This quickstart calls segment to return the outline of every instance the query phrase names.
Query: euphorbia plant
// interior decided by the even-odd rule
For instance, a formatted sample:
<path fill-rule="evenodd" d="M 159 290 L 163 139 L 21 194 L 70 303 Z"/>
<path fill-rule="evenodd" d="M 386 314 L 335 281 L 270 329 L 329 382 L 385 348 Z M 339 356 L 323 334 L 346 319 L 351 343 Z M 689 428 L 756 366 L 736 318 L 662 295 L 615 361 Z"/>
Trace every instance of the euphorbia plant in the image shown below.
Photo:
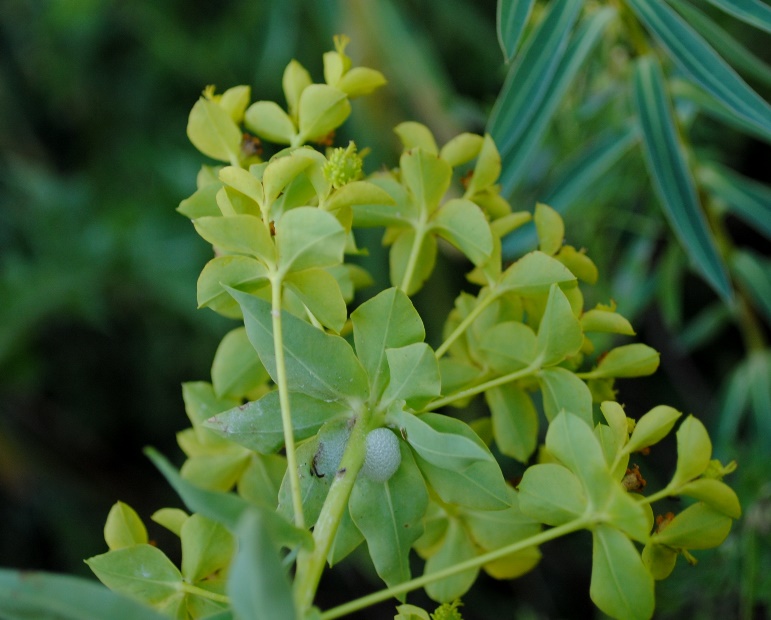
<path fill-rule="evenodd" d="M 410 121 L 395 128 L 404 148 L 397 168 L 365 176 L 357 144 L 334 147 L 334 133 L 351 114 L 350 100 L 386 84 L 379 71 L 352 65 L 341 37 L 324 57 L 324 83 L 316 84 L 300 64 L 292 60 L 282 77 L 287 109 L 267 100 L 250 104 L 250 88 L 241 85 L 219 95 L 209 87 L 191 111 L 187 133 L 196 148 L 219 163 L 201 167 L 197 191 L 178 208 L 215 251 L 198 280 L 198 304 L 242 323 L 224 336 L 213 360 L 211 382 L 186 383 L 182 392 L 192 427 L 177 435 L 187 459 L 179 472 L 154 450 L 147 453 L 182 496 L 188 510 L 164 507 L 151 518 L 181 537 L 182 561 L 179 568 L 149 542 L 144 523 L 129 506 L 117 502 L 108 517 L 104 535 L 110 550 L 87 561 L 107 587 L 143 601 L 172 618 L 338 618 L 381 600 L 398 599 L 397 619 L 429 619 L 428 612 L 405 603 L 408 592 L 421 588 L 441 606 L 434 617 L 460 617 L 457 600 L 470 590 L 481 569 L 497 579 L 517 578 L 539 563 L 539 544 L 584 529 L 594 538 L 590 597 L 603 612 L 618 618 L 649 618 L 654 610 L 654 581 L 668 576 L 680 554 L 721 544 L 741 510 L 735 494 L 720 478 L 732 468 L 711 460 L 711 442 L 701 421 L 662 404 L 633 422 L 616 400 L 615 379 L 649 375 L 658 367 L 658 353 L 640 342 L 597 351 L 598 334 L 634 335 L 634 329 L 610 302 L 585 309 L 581 283 L 591 285 L 599 275 L 587 253 L 566 244 L 562 218 L 546 205 L 515 212 L 499 192 L 500 157 L 491 136 L 463 133 L 440 147 L 427 127 Z M 467 277 L 475 292 L 461 292 L 446 321 L 443 340 L 435 349 L 425 342 L 424 321 L 410 299 L 432 275 L 437 254 L 445 243 L 455 247 L 474 266 Z M 364 543 L 385 589 L 327 611 L 313 606 L 321 575 Z M 384 227 L 391 285 L 349 311 L 357 292 L 371 282 L 367 274 L 345 258 L 361 253 L 354 231 L 366 227 Z M 669 483 L 651 493 L 645 486 L 642 454 L 669 434 L 677 426 L 677 465 Z M 505 266 L 501 259 L 501 238 L 516 228 L 535 224 L 539 247 Z M 655 516 L 653 503 L 674 494 L 697 500 L 679 513 Z M 517 485 L 506 481 L 492 449 L 527 466 Z M 481 394 L 489 413 L 466 423 L 453 415 Z M 411 575 L 412 549 L 426 561 L 422 575 Z"/>

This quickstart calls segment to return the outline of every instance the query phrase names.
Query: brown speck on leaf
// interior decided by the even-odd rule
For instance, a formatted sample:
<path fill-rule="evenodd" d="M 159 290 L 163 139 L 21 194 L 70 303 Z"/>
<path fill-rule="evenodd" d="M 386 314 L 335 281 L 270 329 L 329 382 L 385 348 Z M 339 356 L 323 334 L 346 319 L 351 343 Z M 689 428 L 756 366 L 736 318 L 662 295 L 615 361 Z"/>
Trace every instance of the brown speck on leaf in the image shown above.
<path fill-rule="evenodd" d="M 247 156 L 260 156 L 263 151 L 261 142 L 259 138 L 248 133 L 243 133 L 241 147 L 243 153 Z"/>
<path fill-rule="evenodd" d="M 624 477 L 621 482 L 625 489 L 631 492 L 640 490 L 646 486 L 647 482 L 642 476 L 639 470 L 639 466 L 635 464 L 632 468 L 628 468 Z"/>
<path fill-rule="evenodd" d="M 664 515 L 660 515 L 656 516 L 656 532 L 658 533 L 664 530 L 675 517 L 674 513 L 669 512 Z"/>
<path fill-rule="evenodd" d="M 275 224 L 274 221 L 271 220 L 269 223 L 269 228 L 271 236 L 275 236 L 276 232 L 275 228 Z"/>
<path fill-rule="evenodd" d="M 464 188 L 468 188 L 470 181 L 473 176 L 473 170 L 470 170 L 459 179 L 461 183 Z"/>
<path fill-rule="evenodd" d="M 333 130 L 328 134 L 322 137 L 315 141 L 319 146 L 328 147 L 334 145 L 335 131 Z"/>

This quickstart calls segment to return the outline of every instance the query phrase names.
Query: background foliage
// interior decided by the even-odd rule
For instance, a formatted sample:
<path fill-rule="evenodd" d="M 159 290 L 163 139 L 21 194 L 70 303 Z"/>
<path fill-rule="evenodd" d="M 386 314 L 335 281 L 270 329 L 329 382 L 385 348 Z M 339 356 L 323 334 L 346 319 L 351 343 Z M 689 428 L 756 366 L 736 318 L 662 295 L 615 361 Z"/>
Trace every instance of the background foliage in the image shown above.
<path fill-rule="evenodd" d="M 200 159 L 184 135 L 188 112 L 204 85 L 251 84 L 255 98 L 280 100 L 280 72 L 293 56 L 320 76 L 320 51 L 329 49 L 333 33 L 346 32 L 351 38 L 350 55 L 387 75 L 389 86 L 359 106 L 346 129 L 374 151 L 365 162 L 369 172 L 392 162 L 399 145 L 390 128 L 406 119 L 428 124 L 441 144 L 461 130 L 482 131 L 507 74 L 496 39 L 495 2 L 461 0 L 382 1 L 370 4 L 296 0 L 278 3 L 135 2 L 130 5 L 104 0 L 6 0 L 0 19 L 0 205 L 0 519 L 0 565 L 89 574 L 81 559 L 102 551 L 103 518 L 117 497 L 144 514 L 177 500 L 140 452 L 147 443 L 175 456 L 174 433 L 187 424 L 178 388 L 181 381 L 207 377 L 213 351 L 230 324 L 207 311 L 195 311 L 195 280 L 210 251 L 172 207 L 191 193 Z M 632 85 L 634 47 L 607 29 L 555 101 L 554 114 L 518 172 L 504 182 L 515 207 L 531 209 L 537 198 L 563 211 L 571 245 L 588 247 L 603 276 L 596 300 L 615 298 L 644 341 L 662 351 L 662 369 L 653 378 L 620 384 L 633 416 L 662 401 L 699 415 L 717 436 L 717 457 L 741 463 L 734 480 L 746 514 L 727 543 L 695 571 L 684 565 L 659 587 L 658 614 L 697 613 L 717 618 L 769 608 L 771 501 L 764 460 L 771 417 L 768 350 L 769 301 L 768 220 L 748 218 L 735 203 L 769 205 L 769 134 L 725 123 L 703 95 L 657 48 L 692 170 L 697 170 L 701 202 L 729 269 L 736 302 L 726 303 L 727 291 L 689 267 L 682 236 L 672 232 L 647 173 L 639 139 L 626 123 L 636 109 Z M 588 617 L 589 540 L 577 536 L 548 551 L 538 569 L 521 580 L 500 584 L 484 580 L 466 602 L 467 617 L 502 617 L 514 604 L 533 617 Z M 706 2 L 671 2 L 767 101 L 771 92 L 771 69 L 761 58 L 769 36 Z M 434 279 L 415 301 L 423 311 L 443 316 L 454 294 L 453 255 L 448 255 L 445 279 Z M 533 241 L 513 236 L 505 249 L 513 256 Z M 384 282 L 379 253 L 373 250 L 368 266 Z M 512 121 L 495 121 L 489 126 L 497 135 L 511 131 Z M 727 186 L 721 165 L 747 178 Z M 534 3 L 534 17 L 541 18 L 546 4 Z M 429 343 L 439 341 L 427 318 Z M 741 189 L 746 200 L 730 200 Z"/>

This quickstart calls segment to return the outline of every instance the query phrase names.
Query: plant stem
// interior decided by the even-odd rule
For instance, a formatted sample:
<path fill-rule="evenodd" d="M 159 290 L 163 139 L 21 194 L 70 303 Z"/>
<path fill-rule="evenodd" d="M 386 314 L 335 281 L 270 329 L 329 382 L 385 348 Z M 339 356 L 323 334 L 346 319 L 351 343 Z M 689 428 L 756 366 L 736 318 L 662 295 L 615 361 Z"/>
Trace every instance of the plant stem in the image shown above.
<path fill-rule="evenodd" d="M 474 307 L 467 317 L 461 322 L 444 342 L 440 346 L 435 352 L 436 358 L 439 359 L 446 353 L 449 348 L 468 328 L 473 322 L 498 296 L 490 294 L 486 297 L 479 300 L 476 307 Z"/>
<path fill-rule="evenodd" d="M 528 376 L 540 369 L 540 359 L 537 359 L 526 368 L 519 370 L 486 382 L 447 396 L 434 401 L 422 409 L 421 413 L 435 410 L 457 401 L 483 392 L 487 390 Z"/>
<path fill-rule="evenodd" d="M 305 525 L 297 464 L 296 449 L 293 432 L 284 354 L 283 338 L 281 314 L 281 297 L 282 283 L 280 278 L 271 280 L 272 290 L 272 323 L 277 380 L 287 463 L 287 472 L 289 477 L 295 523 L 298 528 L 304 529 Z"/>
<path fill-rule="evenodd" d="M 431 583 L 480 566 L 533 546 L 537 546 L 549 541 L 585 528 L 594 522 L 594 518 L 584 516 L 568 523 L 547 530 L 523 540 L 454 565 L 443 570 L 421 576 L 393 587 L 385 589 L 336 607 L 321 614 L 322 620 L 333 620 L 398 595 L 412 591 Z"/>
<path fill-rule="evenodd" d="M 229 597 L 225 595 L 214 592 L 183 582 L 182 588 L 185 592 L 199 596 L 214 601 L 227 604 L 230 603 Z"/>
<path fill-rule="evenodd" d="M 298 556 L 297 568 L 294 584 L 295 603 L 300 616 L 311 607 L 329 552 L 358 474 L 364 460 L 366 443 L 365 439 L 369 426 L 369 416 L 364 413 L 356 418 L 342 459 L 313 530 L 314 546 L 312 550 L 301 549 Z"/>
<path fill-rule="evenodd" d="M 417 228 L 415 228 L 415 236 L 408 261 L 401 284 L 399 288 L 406 294 L 409 295 L 409 290 L 410 284 L 417 266 L 420 251 L 426 231 L 424 222 L 422 217 Z"/>

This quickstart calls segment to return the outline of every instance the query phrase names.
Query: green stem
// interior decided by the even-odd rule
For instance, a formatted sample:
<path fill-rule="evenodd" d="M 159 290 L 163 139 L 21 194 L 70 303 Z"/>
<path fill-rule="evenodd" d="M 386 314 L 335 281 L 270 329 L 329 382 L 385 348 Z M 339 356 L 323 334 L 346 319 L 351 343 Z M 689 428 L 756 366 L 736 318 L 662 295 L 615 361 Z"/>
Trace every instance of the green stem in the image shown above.
<path fill-rule="evenodd" d="M 528 376 L 540 369 L 540 359 L 538 359 L 525 368 L 502 376 L 439 399 L 432 402 L 421 411 L 421 413 L 436 410 L 454 402 L 483 392 L 487 390 Z"/>
<path fill-rule="evenodd" d="M 327 558 L 359 471 L 364 461 L 366 443 L 365 439 L 369 426 L 369 415 L 361 414 L 356 419 L 338 470 L 313 530 L 314 546 L 312 550 L 303 549 L 299 552 L 294 587 L 295 602 L 301 618 L 312 605 Z"/>
<path fill-rule="evenodd" d="M 182 589 L 186 592 L 192 594 L 218 602 L 228 604 L 230 603 L 229 597 L 225 595 L 216 593 L 193 585 L 188 583 L 183 582 Z"/>
<path fill-rule="evenodd" d="M 582 517 L 568 523 L 544 531 L 538 534 L 512 544 L 454 565 L 443 570 L 421 576 L 393 587 L 385 589 L 336 607 L 321 614 L 322 620 L 332 620 L 402 594 L 415 590 L 433 582 L 446 578 L 470 569 L 474 569 L 511 554 L 533 546 L 537 546 L 549 541 L 588 527 L 595 521 L 592 517 Z"/>
<path fill-rule="evenodd" d="M 425 227 L 425 223 L 422 218 L 415 230 L 415 238 L 411 250 L 406 269 L 399 288 L 405 293 L 409 295 L 409 287 L 416 268 L 423 240 L 426 233 Z"/>
<path fill-rule="evenodd" d="M 476 307 L 474 307 L 467 317 L 461 322 L 444 342 L 440 346 L 435 352 L 436 358 L 439 359 L 446 353 L 449 348 L 468 328 L 473 322 L 498 296 L 490 293 L 487 297 L 479 300 Z"/>
<path fill-rule="evenodd" d="M 282 282 L 278 277 L 272 281 L 272 323 L 277 381 L 279 396 L 288 473 L 295 519 L 295 525 L 303 530 L 305 527 L 298 469 L 290 406 L 284 354 L 281 312 L 281 296 Z"/>

